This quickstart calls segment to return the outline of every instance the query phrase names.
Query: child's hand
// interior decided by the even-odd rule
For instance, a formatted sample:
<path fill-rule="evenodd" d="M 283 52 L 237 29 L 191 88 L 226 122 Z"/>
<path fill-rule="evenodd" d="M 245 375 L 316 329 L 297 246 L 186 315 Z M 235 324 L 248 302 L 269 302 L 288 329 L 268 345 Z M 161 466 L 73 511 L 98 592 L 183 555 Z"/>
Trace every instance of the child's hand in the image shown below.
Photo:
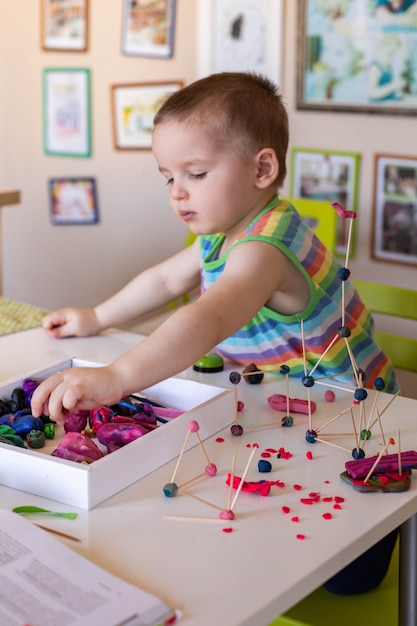
<path fill-rule="evenodd" d="M 60 338 L 74 336 L 83 337 L 97 334 L 100 330 L 100 326 L 94 309 L 64 308 L 48 314 L 43 320 L 42 327 L 51 337 Z"/>
<path fill-rule="evenodd" d="M 89 410 L 96 407 L 118 402 L 124 396 L 124 391 L 120 381 L 111 366 L 92 368 L 71 368 L 50 376 L 37 387 L 31 399 L 32 414 L 37 418 L 42 414 L 48 415 L 55 421 L 63 423 L 67 413 L 79 410 Z"/>

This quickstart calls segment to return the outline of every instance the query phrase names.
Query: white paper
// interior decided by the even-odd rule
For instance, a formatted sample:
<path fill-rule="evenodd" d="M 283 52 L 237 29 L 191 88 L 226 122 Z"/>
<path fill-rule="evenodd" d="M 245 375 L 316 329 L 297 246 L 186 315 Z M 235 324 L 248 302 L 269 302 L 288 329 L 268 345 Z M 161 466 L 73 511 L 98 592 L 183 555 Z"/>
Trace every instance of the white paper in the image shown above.
<path fill-rule="evenodd" d="M 0 626 L 90 626 L 95 623 L 104 626 L 149 626 L 162 625 L 175 614 L 156 597 L 116 577 L 79 555 L 46 532 L 38 528 L 26 519 L 15 513 L 0 509 Z"/>

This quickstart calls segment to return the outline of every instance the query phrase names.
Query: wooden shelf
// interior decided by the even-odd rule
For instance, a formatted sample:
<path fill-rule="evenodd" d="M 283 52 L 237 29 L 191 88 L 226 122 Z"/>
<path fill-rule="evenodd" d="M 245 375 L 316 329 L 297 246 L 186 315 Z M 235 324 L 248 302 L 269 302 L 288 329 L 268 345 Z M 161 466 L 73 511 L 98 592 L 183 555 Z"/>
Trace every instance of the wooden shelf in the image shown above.
<path fill-rule="evenodd" d="M 20 201 L 20 191 L 13 189 L 0 188 L 0 208 L 7 205 L 18 204 Z"/>

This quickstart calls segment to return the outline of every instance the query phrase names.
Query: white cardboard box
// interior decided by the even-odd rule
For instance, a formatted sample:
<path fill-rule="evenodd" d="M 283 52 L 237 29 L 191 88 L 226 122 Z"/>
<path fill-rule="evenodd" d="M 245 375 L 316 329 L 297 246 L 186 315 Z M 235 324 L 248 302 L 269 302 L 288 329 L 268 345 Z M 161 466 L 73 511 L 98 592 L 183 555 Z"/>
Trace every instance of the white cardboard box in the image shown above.
<path fill-rule="evenodd" d="M 88 510 L 155 470 L 179 455 L 187 434 L 189 420 L 196 420 L 200 425 L 199 433 L 201 440 L 205 439 L 232 423 L 234 416 L 234 398 L 231 390 L 182 379 L 171 378 L 139 392 L 143 395 L 158 398 L 162 403 L 187 412 L 118 450 L 88 465 L 82 464 L 51 456 L 50 452 L 57 446 L 64 433 L 63 428 L 58 429 L 61 435 L 49 441 L 47 447 L 40 449 L 26 449 L 0 443 L 0 484 Z M 25 377 L 41 381 L 57 371 L 72 367 L 99 367 L 100 364 L 74 359 L 54 364 L 47 368 L 4 383 L 0 388 L 0 399 L 8 400 L 14 388 L 21 386 Z M 197 438 L 189 437 L 187 449 L 199 444 Z"/>

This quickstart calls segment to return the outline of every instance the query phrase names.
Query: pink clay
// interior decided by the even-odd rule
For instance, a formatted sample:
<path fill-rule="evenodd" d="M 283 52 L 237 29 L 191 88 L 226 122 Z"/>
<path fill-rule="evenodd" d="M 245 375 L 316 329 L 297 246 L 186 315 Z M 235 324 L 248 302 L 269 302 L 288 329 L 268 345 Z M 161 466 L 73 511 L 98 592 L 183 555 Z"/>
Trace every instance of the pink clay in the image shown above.
<path fill-rule="evenodd" d="M 219 513 L 219 518 L 223 520 L 234 520 L 235 516 L 232 510 L 224 510 Z"/>
<path fill-rule="evenodd" d="M 189 431 L 194 433 L 198 431 L 199 429 L 199 425 L 197 421 L 193 420 L 191 420 L 188 424 Z"/>
<path fill-rule="evenodd" d="M 205 472 L 208 476 L 212 477 L 216 475 L 217 473 L 217 468 L 215 464 L 211 463 L 205 467 Z"/>

